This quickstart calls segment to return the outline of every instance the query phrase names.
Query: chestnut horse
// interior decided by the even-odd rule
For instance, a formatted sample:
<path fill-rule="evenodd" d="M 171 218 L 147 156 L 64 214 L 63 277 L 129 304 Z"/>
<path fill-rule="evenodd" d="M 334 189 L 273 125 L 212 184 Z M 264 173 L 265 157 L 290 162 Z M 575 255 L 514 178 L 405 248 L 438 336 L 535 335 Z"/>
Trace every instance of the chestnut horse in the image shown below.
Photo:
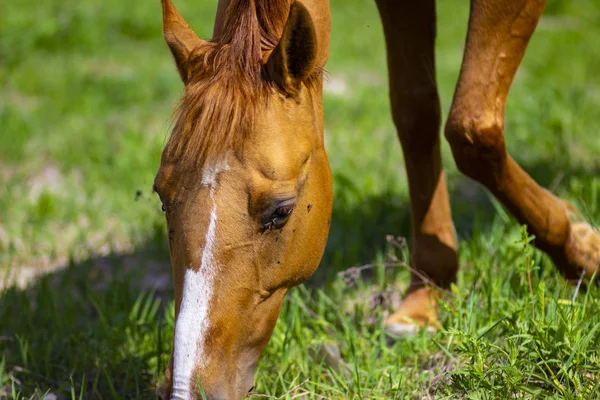
<path fill-rule="evenodd" d="M 323 69 L 328 58 L 330 19 L 328 0 L 219 0 L 213 40 L 200 40 L 168 0 L 162 0 L 164 34 L 185 87 L 172 134 L 163 152 L 155 186 L 166 212 L 175 289 L 176 320 L 173 349 L 163 386 L 157 391 L 160 398 L 200 398 L 202 389 L 208 399 L 240 399 L 252 388 L 256 364 L 272 333 L 286 290 L 306 280 L 317 269 L 328 235 L 332 205 L 332 180 L 324 143 L 322 95 Z M 600 263 L 600 237 L 591 226 L 574 220 L 576 213 L 572 207 L 540 187 L 507 153 L 504 138 L 504 107 L 511 83 L 544 7 L 544 0 L 472 0 L 468 34 L 461 72 L 445 131 L 459 170 L 486 186 L 535 237 L 535 245 L 547 253 L 567 279 L 595 273 Z M 421 325 L 436 328 L 436 294 L 419 278 L 424 275 L 443 288 L 455 279 L 457 271 L 457 246 L 440 152 L 440 108 L 434 68 L 435 0 L 411 1 L 377 0 L 386 39 L 391 105 L 406 164 L 410 190 L 413 241 L 411 264 L 418 270 L 400 308 L 384 322 L 387 330 L 398 334 Z"/>

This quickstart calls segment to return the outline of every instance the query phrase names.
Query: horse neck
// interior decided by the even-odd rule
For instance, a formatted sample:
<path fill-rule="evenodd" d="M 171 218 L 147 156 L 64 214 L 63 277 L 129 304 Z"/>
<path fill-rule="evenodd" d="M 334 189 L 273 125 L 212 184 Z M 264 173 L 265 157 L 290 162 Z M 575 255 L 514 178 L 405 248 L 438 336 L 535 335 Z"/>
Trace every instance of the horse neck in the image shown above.
<path fill-rule="evenodd" d="M 314 23 L 317 36 L 318 46 L 317 65 L 323 69 L 328 59 L 329 53 L 330 28 L 331 22 L 329 4 L 329 0 L 296 0 L 306 7 L 310 14 Z M 231 0 L 219 0 L 218 4 L 213 33 L 213 38 L 220 36 L 226 14 L 227 9 Z M 281 21 L 274 21 L 277 28 L 277 37 L 281 37 L 286 21 Z M 282 1 L 287 2 L 289 6 L 294 0 L 255 0 L 256 2 L 263 1 Z"/>

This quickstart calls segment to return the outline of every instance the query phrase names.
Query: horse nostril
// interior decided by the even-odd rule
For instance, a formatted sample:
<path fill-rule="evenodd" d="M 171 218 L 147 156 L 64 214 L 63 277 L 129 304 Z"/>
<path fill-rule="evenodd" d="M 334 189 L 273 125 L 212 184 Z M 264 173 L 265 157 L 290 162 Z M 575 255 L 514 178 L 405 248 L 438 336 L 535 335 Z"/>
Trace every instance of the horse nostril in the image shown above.
<path fill-rule="evenodd" d="M 157 399 L 160 400 L 167 400 L 168 398 L 166 391 L 166 389 L 162 386 L 158 388 L 157 387 L 156 393 Z"/>
<path fill-rule="evenodd" d="M 253 386 L 249 389 L 248 393 L 252 392 L 254 390 L 254 386 Z"/>

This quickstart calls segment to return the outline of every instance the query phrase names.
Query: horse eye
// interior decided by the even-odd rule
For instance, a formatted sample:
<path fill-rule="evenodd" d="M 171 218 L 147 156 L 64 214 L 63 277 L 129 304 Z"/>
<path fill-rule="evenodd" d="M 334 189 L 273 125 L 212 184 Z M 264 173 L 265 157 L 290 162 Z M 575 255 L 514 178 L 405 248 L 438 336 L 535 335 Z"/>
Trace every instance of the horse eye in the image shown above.
<path fill-rule="evenodd" d="M 262 226 L 264 230 L 269 230 L 282 228 L 288 221 L 291 215 L 295 208 L 296 204 L 292 203 L 293 204 L 289 204 L 277 207 L 268 217 L 263 223 Z"/>
<path fill-rule="evenodd" d="M 278 218 L 285 217 L 289 216 L 293 211 L 295 207 L 293 206 L 283 206 L 276 209 L 273 215 Z"/>

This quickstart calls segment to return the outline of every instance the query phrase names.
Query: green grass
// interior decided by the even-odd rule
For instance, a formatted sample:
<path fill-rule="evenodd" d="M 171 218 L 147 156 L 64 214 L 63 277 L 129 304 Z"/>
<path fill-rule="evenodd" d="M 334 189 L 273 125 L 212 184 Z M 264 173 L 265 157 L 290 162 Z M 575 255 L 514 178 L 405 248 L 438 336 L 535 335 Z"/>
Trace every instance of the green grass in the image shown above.
<path fill-rule="evenodd" d="M 181 84 L 161 35 L 159 1 L 44 1 L 0 2 L 0 282 L 5 281 L 0 292 L 0 398 L 39 398 L 48 391 L 62 398 L 151 398 L 168 361 L 173 329 L 173 306 L 163 213 L 150 190 Z M 600 398 L 600 299 L 598 287 L 571 287 L 560 277 L 546 257 L 529 247 L 529 238 L 483 190 L 457 172 L 447 145 L 443 148 L 460 248 L 461 272 L 456 286 L 443 298 L 443 329 L 432 337 L 424 333 L 395 342 L 383 335 L 382 320 L 396 305 L 409 276 L 399 261 L 407 261 L 408 249 L 387 243 L 386 234 L 409 236 L 408 192 L 401 154 L 389 113 L 383 37 L 374 3 L 366 0 L 332 0 L 333 24 L 328 88 L 325 93 L 327 144 L 334 176 L 335 200 L 331 234 L 323 263 L 308 285 L 291 290 L 256 376 L 256 393 L 286 399 L 305 392 L 312 398 L 500 398 Z M 600 4 L 594 0 L 551 0 L 515 81 L 507 107 L 507 144 L 514 157 L 541 183 L 578 206 L 592 224 L 600 225 L 600 118 L 600 49 L 594 39 L 600 37 Z M 439 1 L 437 64 L 443 111 L 447 113 L 460 65 L 468 12 L 466 1 Z M 216 3 L 178 0 L 176 5 L 202 37 L 209 37 Z M 362 264 L 373 264 L 358 281 L 345 280 L 336 273 Z M 343 363 L 321 358 L 323 346 L 339 351 Z M 10 283 L 37 274 L 26 287 Z"/>

